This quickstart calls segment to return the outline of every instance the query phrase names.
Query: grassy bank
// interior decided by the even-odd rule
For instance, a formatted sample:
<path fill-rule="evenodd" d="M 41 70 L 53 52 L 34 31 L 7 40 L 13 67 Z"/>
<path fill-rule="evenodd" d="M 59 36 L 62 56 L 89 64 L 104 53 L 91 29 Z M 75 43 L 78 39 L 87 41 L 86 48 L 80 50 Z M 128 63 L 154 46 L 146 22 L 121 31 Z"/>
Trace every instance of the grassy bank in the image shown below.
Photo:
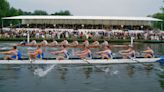
<path fill-rule="evenodd" d="M 16 42 L 21 41 L 25 40 L 26 42 L 27 38 L 0 38 L 1 43 L 2 42 L 5 41 L 3 42 L 8 41 L 18 41 Z M 134 42 L 138 42 L 149 43 L 164 43 L 164 40 L 157 41 L 155 40 L 134 40 Z M 114 43 L 130 42 L 130 40 L 126 39 L 127 40 L 120 39 L 114 40 L 116 39 L 105 39 L 108 41 Z M 35 40 L 39 42 L 43 40 L 42 38 L 36 39 L 38 38 L 30 38 L 30 42 L 31 40 Z M 78 40 L 77 38 L 78 42 L 83 42 L 84 40 L 79 38 Z M 52 39 L 45 39 L 49 42 L 52 42 L 54 40 Z M 70 42 L 71 42 L 74 40 L 70 38 L 66 39 Z M 56 41 L 60 42 L 64 40 L 62 39 L 56 39 Z M 93 39 L 89 39 L 88 38 L 89 42 L 93 42 Z M 102 39 L 97 40 L 100 42 L 101 42 L 105 41 Z"/>

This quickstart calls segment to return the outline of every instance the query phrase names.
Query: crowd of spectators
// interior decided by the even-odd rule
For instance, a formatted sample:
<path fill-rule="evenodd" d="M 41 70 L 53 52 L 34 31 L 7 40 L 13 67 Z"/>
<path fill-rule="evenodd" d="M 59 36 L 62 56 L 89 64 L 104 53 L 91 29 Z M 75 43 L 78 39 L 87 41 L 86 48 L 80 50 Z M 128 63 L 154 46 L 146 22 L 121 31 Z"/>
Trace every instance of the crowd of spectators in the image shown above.
<path fill-rule="evenodd" d="M 31 38 L 51 38 L 55 39 L 68 38 L 79 38 L 96 39 L 116 39 L 114 40 L 121 39 L 130 39 L 132 37 L 139 40 L 164 40 L 164 31 L 155 30 L 157 31 L 151 30 L 129 30 L 125 31 L 121 30 L 112 30 L 94 29 L 81 29 L 77 30 L 73 29 L 37 29 L 19 28 L 14 28 L 7 31 L 4 30 L 0 32 L 0 38 L 23 38 L 27 37 L 28 31 L 29 33 Z"/>

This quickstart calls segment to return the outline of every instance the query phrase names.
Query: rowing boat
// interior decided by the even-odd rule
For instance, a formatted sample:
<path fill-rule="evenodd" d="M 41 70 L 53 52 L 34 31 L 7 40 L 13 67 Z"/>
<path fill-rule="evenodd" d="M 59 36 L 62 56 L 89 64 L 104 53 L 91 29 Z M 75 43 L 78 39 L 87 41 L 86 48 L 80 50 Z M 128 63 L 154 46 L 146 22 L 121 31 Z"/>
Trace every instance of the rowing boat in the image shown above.
<path fill-rule="evenodd" d="M 33 61 L 25 60 L 0 60 L 0 64 L 64 64 L 71 65 L 76 64 L 78 65 L 91 63 L 89 64 L 108 64 L 106 65 L 111 64 L 121 64 L 136 63 L 153 63 L 158 61 L 162 59 L 160 58 L 136 58 L 134 59 L 95 59 L 87 60 L 87 63 L 86 60 L 79 59 L 67 60 L 31 60 Z"/>

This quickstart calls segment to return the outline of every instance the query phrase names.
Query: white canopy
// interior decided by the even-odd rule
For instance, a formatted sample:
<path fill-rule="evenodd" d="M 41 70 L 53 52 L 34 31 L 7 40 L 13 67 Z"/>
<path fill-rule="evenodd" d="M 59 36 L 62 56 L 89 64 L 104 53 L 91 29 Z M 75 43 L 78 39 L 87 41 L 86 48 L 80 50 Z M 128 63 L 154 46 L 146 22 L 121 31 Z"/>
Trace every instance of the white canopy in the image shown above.
<path fill-rule="evenodd" d="M 35 16 L 19 16 L 7 17 L 1 18 L 4 19 L 74 19 L 81 20 L 79 19 L 90 20 L 133 20 L 140 21 L 138 20 L 147 21 L 162 21 L 162 20 L 154 18 L 148 17 L 124 17 L 120 16 L 122 17 L 118 16 L 37 16 L 33 15 Z"/>
<path fill-rule="evenodd" d="M 147 25 L 151 26 L 152 24 L 152 22 L 158 21 L 162 21 L 162 20 L 154 18 L 148 17 L 126 17 L 110 16 L 15 16 L 11 17 L 7 17 L 1 18 L 5 20 L 14 19 L 18 19 L 22 20 L 22 24 L 70 24 L 75 25 L 73 24 L 86 25 L 133 25 L 131 26 L 136 25 Z"/>

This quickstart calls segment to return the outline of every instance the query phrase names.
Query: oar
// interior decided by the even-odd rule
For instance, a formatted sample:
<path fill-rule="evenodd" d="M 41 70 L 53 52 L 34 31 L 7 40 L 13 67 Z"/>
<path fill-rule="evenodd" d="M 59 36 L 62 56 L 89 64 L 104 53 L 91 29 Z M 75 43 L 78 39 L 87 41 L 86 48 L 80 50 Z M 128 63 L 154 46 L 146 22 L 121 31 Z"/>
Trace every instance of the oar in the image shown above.
<path fill-rule="evenodd" d="M 131 60 L 136 62 L 145 66 L 148 66 L 146 64 L 142 63 L 140 63 L 142 62 L 138 60 L 131 57 L 129 57 Z"/>
<path fill-rule="evenodd" d="M 136 62 L 145 66 L 149 69 L 153 69 L 158 70 L 163 72 L 164 70 L 162 68 L 156 67 L 150 67 L 153 65 L 149 66 L 143 63 L 141 63 L 141 61 L 131 58 L 130 57 L 131 60 L 136 61 Z"/>
<path fill-rule="evenodd" d="M 99 70 L 103 72 L 109 72 L 106 70 L 104 70 L 100 68 L 95 65 L 94 65 L 91 63 L 86 59 L 81 59 L 84 61 L 93 66 L 98 70 Z"/>

